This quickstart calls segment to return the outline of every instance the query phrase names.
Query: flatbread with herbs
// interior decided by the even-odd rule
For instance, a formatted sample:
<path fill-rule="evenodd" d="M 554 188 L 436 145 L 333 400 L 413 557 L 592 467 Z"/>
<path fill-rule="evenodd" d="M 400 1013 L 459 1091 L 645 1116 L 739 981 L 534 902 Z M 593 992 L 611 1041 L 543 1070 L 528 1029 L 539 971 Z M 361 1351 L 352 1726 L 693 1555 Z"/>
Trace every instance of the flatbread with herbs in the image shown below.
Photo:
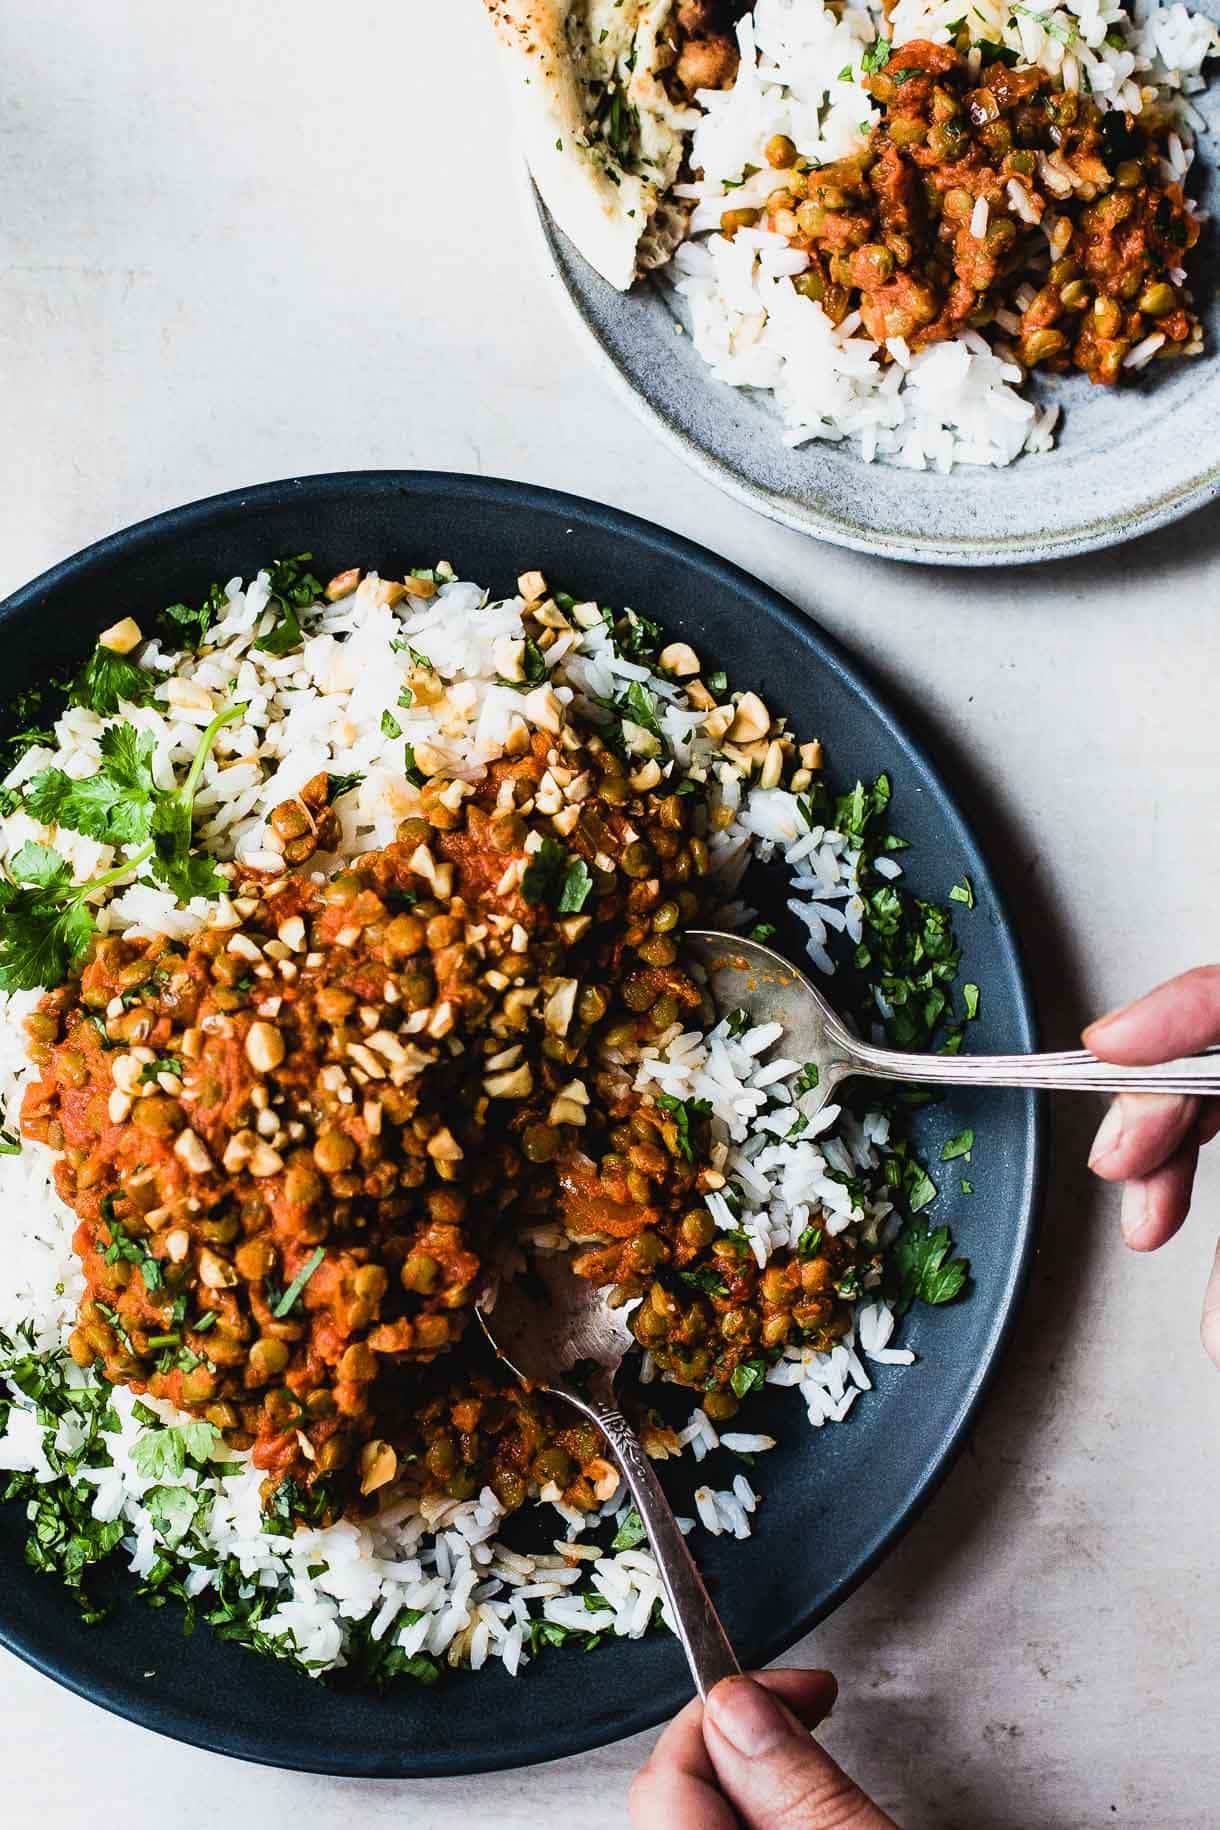
<path fill-rule="evenodd" d="M 736 72 L 736 50 L 725 26 L 741 8 L 728 0 L 486 0 L 506 61 L 531 171 L 552 216 L 589 262 L 615 286 L 625 290 L 639 273 L 666 261 L 683 234 L 685 211 L 669 194 L 684 159 L 686 137 L 700 117 L 692 99 L 696 88 L 725 86 Z"/>

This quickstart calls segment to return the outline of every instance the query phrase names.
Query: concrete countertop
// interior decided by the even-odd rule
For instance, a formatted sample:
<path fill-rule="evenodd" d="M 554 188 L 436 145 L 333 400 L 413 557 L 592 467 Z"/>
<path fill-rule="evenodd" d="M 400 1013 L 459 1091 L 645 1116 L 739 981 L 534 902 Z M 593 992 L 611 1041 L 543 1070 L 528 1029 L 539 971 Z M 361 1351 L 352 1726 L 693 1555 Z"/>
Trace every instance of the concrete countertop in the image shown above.
<path fill-rule="evenodd" d="M 0 371 L 7 428 L 0 508 L 0 592 L 114 528 L 198 495 L 294 473 L 371 466 L 449 468 L 531 479 L 618 504 L 709 544 L 786 593 L 850 646 L 928 728 L 1006 883 L 1034 965 L 1047 1043 L 1068 1044 L 1086 1016 L 1217 952 L 1220 852 L 1215 837 L 1218 517 L 1201 517 L 1115 554 L 1034 571 L 965 574 L 894 567 L 815 545 L 757 519 L 692 474 L 609 392 L 543 284 L 520 218 L 504 109 L 477 0 L 435 7 L 258 0 L 194 8 L 143 1 L 10 0 L 0 19 Z M 1143 1262 L 1120 1248 L 1116 1201 L 1091 1184 L 1082 1166 L 1097 1108 L 1088 1100 L 1060 1103 L 1039 1264 L 1016 1342 L 964 1457 L 909 1538 L 795 1659 L 831 1665 L 844 1690 L 827 1742 L 910 1830 L 1202 1830 L 1220 1819 L 1220 1761 L 1215 1734 L 1220 1381 L 1197 1346 L 1197 1318 L 1216 1227 L 1220 1145 L 1202 1172 L 1193 1219 L 1169 1250 Z M 254 1769 L 173 1745 L 81 1702 L 1 1655 L 7 1822 L 63 1830 L 106 1816 L 133 1830 L 317 1826 L 610 1826 L 622 1823 L 625 1788 L 651 1737 L 541 1769 L 454 1783 L 354 1784 Z"/>

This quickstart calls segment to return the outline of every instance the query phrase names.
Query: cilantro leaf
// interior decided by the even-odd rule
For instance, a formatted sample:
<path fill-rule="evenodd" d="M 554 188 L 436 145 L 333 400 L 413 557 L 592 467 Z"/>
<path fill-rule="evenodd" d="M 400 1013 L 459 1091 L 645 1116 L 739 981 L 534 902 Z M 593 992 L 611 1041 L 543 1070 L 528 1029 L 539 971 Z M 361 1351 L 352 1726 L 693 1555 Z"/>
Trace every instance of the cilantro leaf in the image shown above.
<path fill-rule="evenodd" d="M 949 890 L 949 900 L 961 904 L 970 909 L 975 908 L 975 896 L 969 876 L 967 874 L 960 884 L 956 884 Z"/>
<path fill-rule="evenodd" d="M 947 1162 L 960 1157 L 970 1160 L 974 1139 L 974 1131 L 968 1127 L 955 1137 L 946 1142 L 941 1151 L 941 1161 Z"/>
<path fill-rule="evenodd" d="M 365 779 L 364 773 L 349 773 L 345 774 L 327 774 L 327 804 L 332 804 L 339 798 L 357 789 Z"/>
<path fill-rule="evenodd" d="M 768 1365 L 763 1359 L 752 1359 L 741 1363 L 734 1369 L 730 1379 L 731 1390 L 739 1399 L 743 1398 L 753 1391 L 763 1386 Z"/>
<path fill-rule="evenodd" d="M 116 714 L 121 703 L 142 705 L 151 701 L 158 678 L 125 656 L 99 645 L 67 687 L 68 705 L 86 707 L 103 716 Z"/>
<path fill-rule="evenodd" d="M 157 1429 L 146 1429 L 137 1439 L 132 1449 L 132 1463 L 141 1475 L 156 1482 L 172 1482 L 182 1475 L 189 1460 L 201 1465 L 211 1459 L 220 1440 L 220 1433 L 212 1423 L 196 1421 L 187 1424 Z"/>
<path fill-rule="evenodd" d="M 611 1550 L 618 1551 L 633 1549 L 646 1540 L 647 1534 L 639 1513 L 635 1506 L 631 1506 L 626 1512 L 610 1545 Z"/>
<path fill-rule="evenodd" d="M 891 46 L 888 40 L 879 35 L 874 42 L 864 53 L 861 59 L 861 70 L 869 75 L 878 74 L 890 60 Z"/>
<path fill-rule="evenodd" d="M 73 888 L 70 869 L 60 855 L 46 847 L 27 842 L 9 863 L 9 878 L 0 881 L 0 992 L 58 986 L 89 946 L 94 930 L 93 918 Z"/>
<path fill-rule="evenodd" d="M 402 737 L 402 727 L 393 715 L 391 711 L 387 709 L 382 714 L 380 722 L 380 730 L 381 734 L 392 741 Z"/>
<path fill-rule="evenodd" d="M 626 708 L 631 712 L 632 720 L 659 740 L 662 740 L 662 732 L 657 717 L 655 701 L 641 682 L 633 680 L 629 684 L 625 697 Z"/>
<path fill-rule="evenodd" d="M 980 1003 L 980 989 L 976 984 L 967 983 L 962 986 L 962 992 L 967 1020 L 977 1019 Z"/>
<path fill-rule="evenodd" d="M 119 846 L 146 842 L 156 789 L 151 768 L 154 746 L 152 733 L 140 733 L 128 722 L 108 725 L 99 738 L 100 766 L 94 775 L 77 781 L 60 768 L 48 768 L 32 776 L 23 794 L 25 809 L 42 823 L 62 825 L 108 845 Z"/>
<path fill-rule="evenodd" d="M 163 631 L 169 639 L 184 649 L 196 651 L 202 646 L 211 627 L 226 611 L 229 600 L 223 587 L 213 582 L 200 606 L 193 608 L 181 602 L 168 605 L 162 610 L 158 619 Z"/>
<path fill-rule="evenodd" d="M 949 1230 L 946 1226 L 932 1230 L 925 1221 L 911 1221 L 894 1242 L 889 1255 L 889 1267 L 895 1281 L 899 1309 L 902 1313 L 917 1299 L 933 1305 L 950 1302 L 961 1292 L 969 1271 L 969 1261 L 951 1256 L 952 1244 Z"/>
<path fill-rule="evenodd" d="M 730 1293 L 724 1280 L 714 1268 L 707 1266 L 690 1269 L 682 1269 L 678 1274 L 681 1281 L 707 1294 L 726 1299 Z"/>
<path fill-rule="evenodd" d="M 677 1141 L 680 1152 L 690 1164 L 695 1161 L 695 1153 L 691 1135 L 691 1122 L 693 1117 L 708 1115 L 712 1110 L 711 1102 L 701 1098 L 692 1098 L 685 1101 L 673 1095 L 659 1094 L 655 1096 L 655 1104 L 674 1118 L 677 1129 Z"/>
<path fill-rule="evenodd" d="M 593 879 L 583 859 L 569 853 L 555 840 L 546 836 L 531 857 L 522 876 L 521 895 L 530 904 L 547 904 L 561 914 L 572 914 L 582 910 L 592 888 Z"/>
<path fill-rule="evenodd" d="M 320 581 L 306 569 L 312 558 L 312 553 L 303 553 L 293 557 L 274 561 L 267 569 L 270 591 L 269 608 L 275 608 L 276 619 L 271 628 L 253 644 L 254 649 L 277 656 L 284 655 L 300 644 L 303 638 L 299 612 L 310 608 L 323 596 L 323 587 Z"/>
<path fill-rule="evenodd" d="M 584 860 L 575 856 L 569 856 L 564 872 L 556 911 L 561 914 L 577 913 L 583 909 L 593 885 L 592 876 Z"/>
<path fill-rule="evenodd" d="M 240 703 L 217 714 L 205 729 L 187 777 L 178 789 L 158 795 L 150 822 L 151 865 L 154 874 L 184 903 L 195 897 L 216 898 L 228 887 L 209 856 L 192 854 L 194 796 L 206 761 L 220 729 L 243 716 L 247 707 Z"/>

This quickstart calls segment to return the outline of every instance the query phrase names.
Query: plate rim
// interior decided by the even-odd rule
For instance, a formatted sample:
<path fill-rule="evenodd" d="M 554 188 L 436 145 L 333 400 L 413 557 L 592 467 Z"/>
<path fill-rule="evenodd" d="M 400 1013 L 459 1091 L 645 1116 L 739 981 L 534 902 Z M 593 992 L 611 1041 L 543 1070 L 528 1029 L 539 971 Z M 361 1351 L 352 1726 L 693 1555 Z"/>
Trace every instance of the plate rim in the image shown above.
<path fill-rule="evenodd" d="M 1150 501 L 1143 508 L 1120 517 L 1095 517 L 1057 534 L 988 536 L 948 541 L 931 534 L 915 537 L 863 532 L 824 509 L 794 503 L 791 497 L 751 481 L 675 422 L 663 408 L 654 402 L 603 338 L 578 292 L 568 284 L 556 251 L 558 245 L 581 259 L 579 250 L 551 216 L 523 158 L 516 167 L 522 210 L 549 289 L 561 299 L 563 313 L 593 355 L 595 364 L 634 413 L 701 476 L 735 500 L 777 524 L 839 548 L 897 562 L 965 569 L 1046 564 L 1116 547 L 1184 518 L 1220 498 L 1220 456 L 1193 478 Z M 651 277 L 635 284 L 656 287 Z"/>
<path fill-rule="evenodd" d="M 529 483 L 466 472 L 376 469 L 300 475 L 203 497 L 140 520 L 83 547 L 0 600 L 0 645 L 10 618 L 99 565 L 173 540 L 177 531 L 248 509 L 251 513 L 291 500 L 371 493 L 439 496 L 468 511 L 490 501 L 526 512 L 538 508 L 646 545 L 758 602 L 864 701 L 901 751 L 912 754 L 956 821 L 978 862 L 971 867 L 981 897 L 994 912 L 999 943 L 1016 995 L 1018 1041 L 1027 1050 L 1038 1046 L 1036 1009 L 1020 935 L 972 821 L 944 779 L 935 750 L 894 710 L 887 692 L 836 638 L 771 586 L 699 543 L 609 504 Z M 422 1763 L 415 1748 L 370 1750 L 368 1759 L 357 1762 L 349 1752 L 329 1757 L 316 1743 L 302 1739 L 290 1751 L 283 1735 L 263 1734 L 251 1726 L 234 1733 L 140 1689 L 136 1673 L 117 1691 L 85 1663 L 89 1638 L 81 1633 L 82 1659 L 66 1662 L 22 1640 L 8 1622 L 0 1601 L 0 1644 L 50 1680 L 112 1714 L 207 1751 L 283 1769 L 354 1778 L 456 1777 L 479 1772 L 508 1771 L 606 1746 L 657 1726 L 687 1700 L 687 1685 L 659 1686 L 610 1737 L 597 1725 L 567 1718 L 537 1732 L 534 1743 L 505 1759 L 496 1749 L 450 1757 L 435 1748 Z M 955 1464 L 1008 1352 L 1032 1268 L 1045 1189 L 1049 1143 L 1047 1095 L 1026 1095 L 1028 1146 L 1011 1258 L 1001 1290 L 986 1360 L 912 1494 L 851 1573 L 819 1607 L 809 1607 L 761 1637 L 757 1664 L 770 1664 L 822 1622 L 866 1580 L 929 1504 Z"/>

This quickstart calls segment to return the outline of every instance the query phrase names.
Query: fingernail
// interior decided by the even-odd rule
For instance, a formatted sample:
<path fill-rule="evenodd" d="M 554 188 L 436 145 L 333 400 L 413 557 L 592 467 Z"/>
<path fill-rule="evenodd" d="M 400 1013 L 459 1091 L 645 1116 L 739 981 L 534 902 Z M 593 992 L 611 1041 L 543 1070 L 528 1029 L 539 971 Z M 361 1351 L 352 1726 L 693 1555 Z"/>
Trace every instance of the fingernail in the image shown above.
<path fill-rule="evenodd" d="M 1128 1006 L 1118 1006 L 1092 1021 L 1083 1032 L 1082 1037 L 1086 1047 L 1090 1046 L 1089 1038 L 1109 1026 L 1117 1019 L 1124 1015 Z"/>
<path fill-rule="evenodd" d="M 1090 1168 L 1095 1167 L 1116 1150 L 1123 1138 L 1124 1122 L 1121 1104 L 1116 1100 L 1110 1107 L 1097 1132 L 1088 1159 Z"/>
<path fill-rule="evenodd" d="M 706 1708 L 717 1728 L 742 1755 L 757 1758 L 772 1751 L 793 1735 L 789 1717 L 766 1689 L 746 1677 L 723 1680 L 710 1694 Z"/>
<path fill-rule="evenodd" d="M 1136 1181 L 1126 1183 L 1123 1189 L 1120 1210 L 1120 1225 L 1124 1239 L 1130 1241 L 1142 1228 L 1146 1219 L 1147 1193 L 1144 1183 Z"/>

